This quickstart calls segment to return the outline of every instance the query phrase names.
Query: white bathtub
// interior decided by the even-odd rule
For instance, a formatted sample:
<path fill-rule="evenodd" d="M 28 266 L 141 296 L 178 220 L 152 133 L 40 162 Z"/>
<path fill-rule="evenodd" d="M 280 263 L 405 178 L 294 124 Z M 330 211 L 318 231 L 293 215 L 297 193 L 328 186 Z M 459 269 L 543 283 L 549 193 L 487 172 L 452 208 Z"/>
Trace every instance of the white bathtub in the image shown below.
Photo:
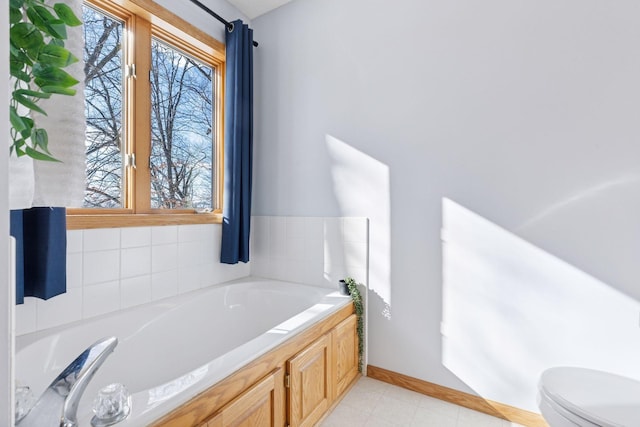
<path fill-rule="evenodd" d="M 108 336 L 117 336 L 119 344 L 94 377 L 81 400 L 78 415 L 81 427 L 88 426 L 92 415 L 91 406 L 98 390 L 108 384 L 118 382 L 125 384 L 133 396 L 133 408 L 130 416 L 117 426 L 144 426 L 171 411 L 264 353 L 347 304 L 350 298 L 329 289 L 256 278 L 247 278 L 180 296 L 59 328 L 24 335 L 17 338 L 16 380 L 32 388 L 36 399 L 58 374 L 86 348 L 100 338 Z"/>

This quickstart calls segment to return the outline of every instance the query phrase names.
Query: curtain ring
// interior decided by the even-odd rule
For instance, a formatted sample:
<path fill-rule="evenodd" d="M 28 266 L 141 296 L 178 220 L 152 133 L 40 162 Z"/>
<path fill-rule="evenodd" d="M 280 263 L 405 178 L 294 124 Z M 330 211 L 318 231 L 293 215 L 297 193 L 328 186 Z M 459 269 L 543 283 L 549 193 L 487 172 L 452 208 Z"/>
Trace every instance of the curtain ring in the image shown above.
<path fill-rule="evenodd" d="M 231 31 L 232 33 L 234 29 L 234 25 L 233 23 L 229 23 L 229 26 L 227 26 L 227 31 L 231 33 Z"/>

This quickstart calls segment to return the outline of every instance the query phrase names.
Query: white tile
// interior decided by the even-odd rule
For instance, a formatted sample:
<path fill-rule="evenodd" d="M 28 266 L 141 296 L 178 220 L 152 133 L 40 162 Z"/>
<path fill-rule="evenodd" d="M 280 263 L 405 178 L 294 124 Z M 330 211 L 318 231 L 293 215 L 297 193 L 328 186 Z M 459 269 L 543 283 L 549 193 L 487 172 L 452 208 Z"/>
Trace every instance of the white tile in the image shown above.
<path fill-rule="evenodd" d="M 152 299 L 153 301 L 178 295 L 178 269 L 165 271 L 152 274 Z"/>
<path fill-rule="evenodd" d="M 413 427 L 434 426 L 441 427 L 457 427 L 457 416 L 449 416 L 436 412 L 434 412 L 426 408 L 418 407 L 410 425 Z M 476 427 L 472 425 L 468 425 L 468 427 Z"/>
<path fill-rule="evenodd" d="M 102 229 L 92 229 L 84 230 L 83 235 L 83 248 L 84 252 L 95 251 L 99 251 L 113 249 L 118 249 L 120 246 L 120 228 L 104 228 Z"/>
<path fill-rule="evenodd" d="M 385 395 L 378 401 L 378 405 L 372 411 L 371 415 L 378 419 L 398 425 L 406 426 L 411 423 L 417 410 L 417 406 L 405 402 Z"/>
<path fill-rule="evenodd" d="M 202 240 L 206 242 L 210 242 L 219 243 L 221 234 L 221 224 L 202 224 L 198 227 L 200 227 L 199 240 Z"/>
<path fill-rule="evenodd" d="M 221 283 L 217 281 L 218 277 L 217 270 L 219 263 L 215 263 L 211 263 L 203 264 L 201 267 L 200 287 L 206 287 L 219 283 Z"/>
<path fill-rule="evenodd" d="M 211 224 L 199 224 L 195 225 L 182 225 L 178 226 L 178 242 L 189 242 L 194 241 L 201 240 L 212 237 L 212 233 Z"/>
<path fill-rule="evenodd" d="M 160 245 L 155 245 L 151 247 L 152 255 L 152 262 L 151 267 L 153 273 L 177 269 L 178 265 L 178 246 L 177 242 L 172 244 Z"/>
<path fill-rule="evenodd" d="M 253 239 L 253 245 L 251 248 L 252 253 L 258 256 L 269 256 L 269 217 L 254 217 L 254 226 L 251 231 L 252 241 Z"/>
<path fill-rule="evenodd" d="M 305 245 L 305 240 L 300 238 L 287 238 L 286 245 L 286 257 L 290 260 L 302 261 L 306 258 Z"/>
<path fill-rule="evenodd" d="M 133 277 L 135 278 L 122 279 L 120 283 L 120 289 L 121 303 L 120 305 L 122 309 L 142 304 L 151 301 L 152 296 L 151 275 L 144 275 L 146 276 Z"/>
<path fill-rule="evenodd" d="M 84 319 L 119 310 L 120 306 L 120 284 L 118 280 L 89 286 L 85 286 L 83 289 L 83 304 L 82 317 Z"/>
<path fill-rule="evenodd" d="M 321 427 L 350 425 L 379 426 L 449 427 L 523 427 L 516 424 L 496 418 L 421 394 L 362 376 L 332 412 L 325 418 Z M 364 420 L 363 424 L 359 423 Z"/>
<path fill-rule="evenodd" d="M 130 248 L 134 247 L 147 246 L 151 244 L 151 227 L 126 227 L 121 229 L 121 248 Z"/>
<path fill-rule="evenodd" d="M 191 266 L 189 267 L 179 268 L 178 294 L 182 294 L 201 288 L 200 270 L 201 271 L 199 266 Z"/>
<path fill-rule="evenodd" d="M 368 222 L 366 218 L 351 218 L 343 218 L 343 241 L 347 242 L 362 243 L 367 243 L 368 227 Z"/>
<path fill-rule="evenodd" d="M 405 427 L 410 424 L 405 424 L 406 421 L 390 420 L 382 418 L 376 415 L 372 414 L 367 419 L 364 425 L 368 427 Z"/>
<path fill-rule="evenodd" d="M 200 257 L 200 262 L 203 263 L 215 262 L 219 262 L 220 256 L 220 241 L 217 241 L 210 239 L 198 241 L 201 256 Z"/>
<path fill-rule="evenodd" d="M 178 268 L 185 268 L 197 265 L 202 263 L 203 257 L 201 250 L 201 245 L 196 241 L 192 241 L 188 242 L 180 242 L 178 245 Z"/>
<path fill-rule="evenodd" d="M 286 235 L 287 239 L 305 239 L 307 235 L 307 225 L 306 218 L 302 217 L 286 217 L 285 222 L 286 231 Z"/>
<path fill-rule="evenodd" d="M 108 251 L 84 252 L 83 269 L 83 286 L 104 282 L 116 280 L 120 277 L 120 250 L 110 250 Z"/>
<path fill-rule="evenodd" d="M 325 265 L 323 275 L 324 275 L 324 279 L 330 283 L 332 287 L 337 286 L 338 282 L 348 276 L 346 272 L 346 268 L 342 265 L 336 265 L 338 264 L 329 266 Z"/>
<path fill-rule="evenodd" d="M 121 267 L 120 278 L 128 278 L 137 276 L 148 275 L 151 273 L 151 246 L 143 246 L 145 247 L 131 248 L 121 250 Z"/>
<path fill-rule="evenodd" d="M 509 422 L 486 414 L 469 409 L 465 408 L 460 408 L 458 419 L 458 426 L 488 427 L 504 427 L 508 426 Z"/>
<path fill-rule="evenodd" d="M 59 295 L 48 300 L 44 300 L 36 299 L 37 321 L 37 329 L 41 330 L 80 320 L 82 317 L 83 289 L 68 289 L 66 293 Z"/>
<path fill-rule="evenodd" d="M 307 217 L 306 220 L 306 232 L 305 239 L 310 240 L 324 240 L 324 218 L 320 217 Z"/>
<path fill-rule="evenodd" d="M 16 305 L 15 311 L 16 335 L 21 335 L 33 332 L 37 330 L 37 318 L 36 299 L 32 297 L 25 297 L 23 304 Z"/>
<path fill-rule="evenodd" d="M 83 273 L 83 253 L 71 253 L 67 254 L 66 267 L 67 289 L 72 288 L 78 288 L 82 287 Z"/>
<path fill-rule="evenodd" d="M 382 392 L 373 390 L 364 390 L 351 390 L 343 399 L 340 404 L 340 406 L 351 406 L 357 408 L 365 414 L 371 414 L 378 403 L 382 398 L 383 394 Z"/>
<path fill-rule="evenodd" d="M 343 265 L 345 261 L 344 249 L 344 245 L 337 227 L 338 227 L 339 221 L 329 221 L 325 220 L 325 224 L 324 253 L 323 257 L 326 265 L 338 264 Z"/>
<path fill-rule="evenodd" d="M 345 266 L 349 267 L 362 268 L 366 268 L 367 264 L 368 254 L 367 252 L 368 248 L 366 243 L 345 242 L 343 247 L 344 253 L 344 262 Z"/>
<path fill-rule="evenodd" d="M 324 241 L 322 240 L 310 239 L 306 239 L 305 242 L 304 252 L 305 254 L 305 259 L 310 260 L 317 260 L 323 262 L 324 258 Z"/>
<path fill-rule="evenodd" d="M 285 257 L 287 253 L 286 224 L 286 219 L 283 217 L 270 217 L 269 236 L 269 252 L 271 257 Z"/>
<path fill-rule="evenodd" d="M 151 228 L 152 238 L 152 245 L 161 245 L 166 244 L 177 243 L 178 239 L 178 226 L 157 226 Z"/>
<path fill-rule="evenodd" d="M 82 252 L 83 248 L 83 230 L 67 230 L 67 254 L 71 253 Z"/>
<path fill-rule="evenodd" d="M 320 425 L 320 427 L 352 427 L 365 426 L 366 418 L 368 414 L 361 411 L 358 408 L 340 404 L 333 412 L 326 417 Z"/>
<path fill-rule="evenodd" d="M 424 395 L 398 386 L 391 385 L 386 390 L 384 394 L 385 398 L 393 398 L 418 407 L 419 402 L 423 399 Z"/>
<path fill-rule="evenodd" d="M 324 231 L 323 238 L 325 241 L 333 241 L 337 242 L 342 243 L 343 240 L 342 235 L 342 218 L 334 217 L 326 217 L 323 222 L 324 226 Z"/>

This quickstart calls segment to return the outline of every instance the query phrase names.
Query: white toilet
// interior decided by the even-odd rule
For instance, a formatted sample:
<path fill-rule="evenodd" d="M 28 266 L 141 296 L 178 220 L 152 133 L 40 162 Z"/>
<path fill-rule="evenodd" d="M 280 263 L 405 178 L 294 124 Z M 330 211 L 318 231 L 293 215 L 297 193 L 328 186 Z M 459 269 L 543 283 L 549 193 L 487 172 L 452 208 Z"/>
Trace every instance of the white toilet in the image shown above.
<path fill-rule="evenodd" d="M 640 427 L 640 381 L 635 380 L 609 373 L 589 369 L 569 367 L 554 367 L 543 372 L 539 381 L 538 405 L 543 416 L 551 427 Z"/>

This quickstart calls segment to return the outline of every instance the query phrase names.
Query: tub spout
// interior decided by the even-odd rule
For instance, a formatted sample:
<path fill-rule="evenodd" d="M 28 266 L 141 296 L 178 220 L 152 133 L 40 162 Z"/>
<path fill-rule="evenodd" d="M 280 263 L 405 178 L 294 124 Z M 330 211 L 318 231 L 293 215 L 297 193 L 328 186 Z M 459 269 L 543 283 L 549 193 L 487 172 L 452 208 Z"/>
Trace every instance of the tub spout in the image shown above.
<path fill-rule="evenodd" d="M 116 336 L 99 340 L 88 348 L 60 373 L 56 379 L 52 382 L 26 416 L 17 422 L 15 426 L 26 427 L 74 427 L 78 426 L 77 417 L 77 408 L 84 391 L 96 372 L 115 348 L 118 342 Z"/>

